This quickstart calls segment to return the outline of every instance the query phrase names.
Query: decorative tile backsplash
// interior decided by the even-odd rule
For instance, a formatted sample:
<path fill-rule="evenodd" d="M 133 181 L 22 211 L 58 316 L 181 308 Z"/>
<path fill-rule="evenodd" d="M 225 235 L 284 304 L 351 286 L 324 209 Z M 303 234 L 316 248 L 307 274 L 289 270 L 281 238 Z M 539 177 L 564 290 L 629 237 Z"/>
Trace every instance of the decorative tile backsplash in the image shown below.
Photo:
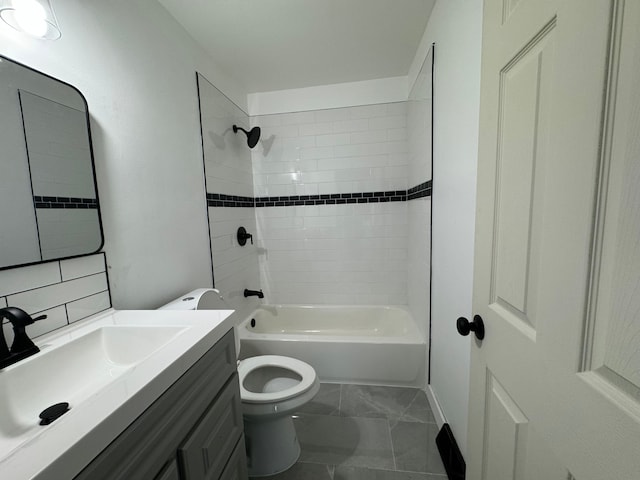
<path fill-rule="evenodd" d="M 111 302 L 106 267 L 106 258 L 103 252 L 94 255 L 0 271 L 0 307 L 13 306 L 21 308 L 31 315 L 47 315 L 47 318 L 27 327 L 29 337 L 34 338 L 110 308 Z M 10 324 L 4 321 L 3 329 L 7 343 L 11 346 L 13 331 Z"/>

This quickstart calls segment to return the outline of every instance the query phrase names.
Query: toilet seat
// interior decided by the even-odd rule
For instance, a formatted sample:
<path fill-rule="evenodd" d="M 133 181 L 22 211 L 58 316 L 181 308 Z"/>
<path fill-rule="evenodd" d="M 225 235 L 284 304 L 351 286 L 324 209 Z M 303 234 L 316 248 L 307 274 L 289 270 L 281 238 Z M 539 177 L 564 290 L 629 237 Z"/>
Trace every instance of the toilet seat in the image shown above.
<path fill-rule="evenodd" d="M 263 355 L 261 356 L 253 357 L 240 361 L 238 368 L 238 374 L 240 378 L 240 384 L 241 400 L 243 403 L 264 404 L 283 401 L 305 393 L 317 383 L 316 373 L 314 369 L 306 363 L 296 359 L 288 357 L 275 355 Z M 295 386 L 276 392 L 263 393 L 251 392 L 244 387 L 244 379 L 254 370 L 265 367 L 275 367 L 285 369 L 293 372 L 300 376 L 301 380 Z"/>

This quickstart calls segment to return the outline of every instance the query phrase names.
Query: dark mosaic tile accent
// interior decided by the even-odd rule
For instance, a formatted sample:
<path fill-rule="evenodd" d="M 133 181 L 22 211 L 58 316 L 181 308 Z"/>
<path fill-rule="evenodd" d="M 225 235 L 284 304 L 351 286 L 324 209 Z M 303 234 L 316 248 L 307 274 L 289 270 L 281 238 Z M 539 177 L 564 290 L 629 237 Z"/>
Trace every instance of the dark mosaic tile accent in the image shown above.
<path fill-rule="evenodd" d="M 35 208 L 42 209 L 98 209 L 98 204 L 97 199 L 93 198 L 63 197 L 39 196 L 33 196 Z"/>
<path fill-rule="evenodd" d="M 412 188 L 407 191 L 407 200 L 411 200 L 424 197 L 431 196 L 432 192 L 432 181 L 430 180 Z"/>
<path fill-rule="evenodd" d="M 207 193 L 207 203 L 209 207 L 235 207 L 252 208 L 255 206 L 256 202 L 253 197 L 238 196 L 214 193 Z"/>
<path fill-rule="evenodd" d="M 259 197 L 248 197 L 211 193 L 207 193 L 207 202 L 209 207 L 279 207 L 313 205 L 330 205 L 343 204 L 397 202 L 411 200 L 431 195 L 431 180 L 406 190 L 367 192 L 360 192 L 336 194 L 306 195 Z"/>

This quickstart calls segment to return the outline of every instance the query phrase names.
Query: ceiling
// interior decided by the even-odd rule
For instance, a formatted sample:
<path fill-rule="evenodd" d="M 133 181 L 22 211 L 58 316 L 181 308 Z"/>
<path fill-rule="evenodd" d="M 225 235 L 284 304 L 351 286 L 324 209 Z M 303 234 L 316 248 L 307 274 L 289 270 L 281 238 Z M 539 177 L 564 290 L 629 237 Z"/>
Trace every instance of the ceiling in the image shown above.
<path fill-rule="evenodd" d="M 212 57 L 226 73 L 242 83 L 248 93 L 262 92 L 407 75 L 424 31 L 435 0 L 158 0 L 169 12 Z"/>

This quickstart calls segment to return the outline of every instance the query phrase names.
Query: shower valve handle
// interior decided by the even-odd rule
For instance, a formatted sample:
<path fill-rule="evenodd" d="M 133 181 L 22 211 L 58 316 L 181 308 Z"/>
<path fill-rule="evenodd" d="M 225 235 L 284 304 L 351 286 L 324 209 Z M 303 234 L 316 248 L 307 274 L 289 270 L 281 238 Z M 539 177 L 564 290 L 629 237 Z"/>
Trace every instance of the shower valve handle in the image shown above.
<path fill-rule="evenodd" d="M 252 246 L 253 245 L 253 241 L 252 234 L 247 233 L 246 229 L 242 226 L 238 228 L 237 234 L 237 238 L 238 244 L 243 247 L 246 243 L 249 238 L 251 241 Z"/>

